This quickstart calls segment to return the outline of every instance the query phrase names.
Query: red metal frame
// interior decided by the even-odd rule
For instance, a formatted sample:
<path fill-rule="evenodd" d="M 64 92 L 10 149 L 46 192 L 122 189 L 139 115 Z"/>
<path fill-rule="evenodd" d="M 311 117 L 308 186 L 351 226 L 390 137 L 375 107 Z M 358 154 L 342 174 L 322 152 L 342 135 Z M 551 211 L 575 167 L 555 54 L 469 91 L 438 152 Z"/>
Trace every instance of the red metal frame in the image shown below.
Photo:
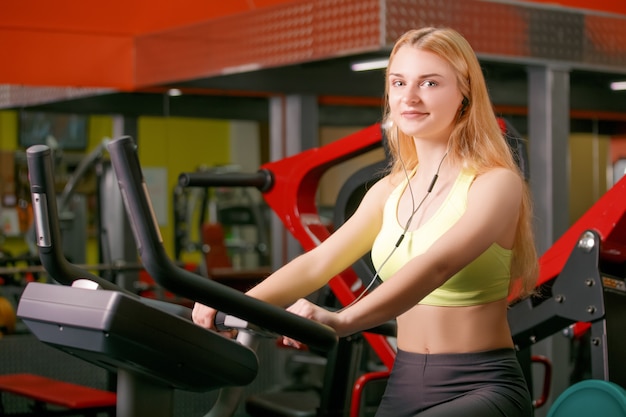
<path fill-rule="evenodd" d="M 369 382 L 377 380 L 386 379 L 390 376 L 390 371 L 377 371 L 363 374 L 357 379 L 353 387 L 352 392 L 350 412 L 349 417 L 359 417 L 361 414 L 361 403 L 364 390 L 365 387 Z"/>
<path fill-rule="evenodd" d="M 588 230 L 592 230 L 598 233 L 602 243 L 600 255 L 602 259 L 617 262 L 623 262 L 626 258 L 626 175 L 611 188 L 554 243 L 540 258 L 540 275 L 538 285 L 544 284 L 559 275 L 568 258 L 581 235 Z"/>
<path fill-rule="evenodd" d="M 552 377 L 552 364 L 550 360 L 546 357 L 541 355 L 532 355 L 531 358 L 532 363 L 539 364 L 543 366 L 544 370 L 544 375 L 542 389 L 541 393 L 539 398 L 533 400 L 533 407 L 536 409 L 542 407 L 546 403 L 548 398 L 550 394 L 551 383 Z"/>

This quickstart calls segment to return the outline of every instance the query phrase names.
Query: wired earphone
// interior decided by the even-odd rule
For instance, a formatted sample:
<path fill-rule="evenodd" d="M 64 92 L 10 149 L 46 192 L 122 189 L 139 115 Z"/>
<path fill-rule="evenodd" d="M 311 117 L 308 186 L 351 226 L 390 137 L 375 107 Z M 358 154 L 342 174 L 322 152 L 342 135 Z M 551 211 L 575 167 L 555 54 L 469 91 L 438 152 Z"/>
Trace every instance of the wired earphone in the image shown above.
<path fill-rule="evenodd" d="M 415 199 L 411 185 L 409 174 L 399 150 L 400 146 L 400 142 L 398 139 L 398 158 L 403 170 L 407 183 L 408 190 L 411 197 L 412 207 L 412 211 L 405 225 L 401 234 L 388 255 L 376 270 L 373 277 L 363 291 L 350 303 L 337 311 L 339 312 L 353 305 L 366 295 L 379 277 L 380 270 L 381 270 L 393 255 L 403 240 L 407 232 L 414 217 L 431 193 L 438 179 L 440 170 L 443 163 L 448 154 L 448 149 L 445 153 L 439 163 L 436 171 L 425 194 L 415 207 Z M 391 121 L 387 123 L 392 123 Z"/>

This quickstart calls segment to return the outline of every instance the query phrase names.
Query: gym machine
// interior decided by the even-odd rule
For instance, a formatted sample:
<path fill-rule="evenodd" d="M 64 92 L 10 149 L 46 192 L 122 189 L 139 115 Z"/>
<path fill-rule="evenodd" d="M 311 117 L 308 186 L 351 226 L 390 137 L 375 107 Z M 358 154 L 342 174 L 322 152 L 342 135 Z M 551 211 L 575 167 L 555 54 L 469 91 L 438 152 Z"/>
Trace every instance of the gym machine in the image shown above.
<path fill-rule="evenodd" d="M 609 190 L 543 254 L 540 260 L 540 273 L 537 296 L 517 302 L 510 300 L 509 321 L 516 346 L 520 351 L 560 331 L 575 338 L 588 333 L 590 360 L 586 366 L 590 368 L 590 379 L 576 382 L 561 394 L 550 410 L 549 417 L 574 416 L 585 416 L 592 412 L 608 416 L 626 416 L 626 365 L 622 356 L 626 348 L 626 339 L 624 335 L 624 319 L 626 311 L 626 178 L 625 176 Z"/>
<path fill-rule="evenodd" d="M 124 417 L 145 415 L 171 417 L 174 389 L 204 392 L 227 386 L 243 386 L 255 379 L 258 369 L 258 361 L 254 351 L 242 344 L 195 325 L 189 320 L 190 311 L 184 307 L 142 298 L 68 262 L 61 253 L 56 199 L 52 182 L 53 172 L 49 148 L 44 145 L 35 145 L 27 150 L 27 154 L 40 257 L 44 267 L 55 280 L 64 285 L 33 283 L 27 284 L 18 306 L 17 314 L 39 340 L 59 349 L 117 373 L 117 397 L 116 416 Z M 296 338 L 321 351 L 333 349 L 337 337 L 329 328 L 249 297 L 237 291 L 194 275 L 183 275 L 189 282 L 182 283 L 171 280 L 159 284 L 191 299 L 210 305 L 274 332 Z M 152 243 L 154 249 L 166 259 L 162 242 L 156 238 Z M 158 266 L 172 272 L 184 271 L 167 262 L 160 262 Z"/>

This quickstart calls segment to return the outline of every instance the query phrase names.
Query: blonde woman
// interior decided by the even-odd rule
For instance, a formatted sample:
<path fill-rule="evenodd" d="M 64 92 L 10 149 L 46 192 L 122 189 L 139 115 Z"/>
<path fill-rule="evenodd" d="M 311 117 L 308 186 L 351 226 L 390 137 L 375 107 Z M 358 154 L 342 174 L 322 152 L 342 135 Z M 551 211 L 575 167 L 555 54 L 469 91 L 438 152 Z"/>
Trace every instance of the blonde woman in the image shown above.
<path fill-rule="evenodd" d="M 351 218 L 318 247 L 294 259 L 247 293 L 253 296 L 334 328 L 341 337 L 397 319 L 397 357 L 376 417 L 441 416 L 489 416 L 524 417 L 533 415 L 530 396 L 516 356 L 507 320 L 507 298 L 512 294 L 522 298 L 533 291 L 538 270 L 531 225 L 530 195 L 495 118 L 479 63 L 469 43 L 457 32 L 448 28 L 426 28 L 407 32 L 394 45 L 386 75 L 386 105 L 384 127 L 392 159 L 388 175 L 372 186 Z M 382 284 L 366 296 L 338 312 L 330 312 L 303 299 L 369 251 Z M 192 315 L 197 324 L 213 329 L 214 310 L 197 304 Z"/>

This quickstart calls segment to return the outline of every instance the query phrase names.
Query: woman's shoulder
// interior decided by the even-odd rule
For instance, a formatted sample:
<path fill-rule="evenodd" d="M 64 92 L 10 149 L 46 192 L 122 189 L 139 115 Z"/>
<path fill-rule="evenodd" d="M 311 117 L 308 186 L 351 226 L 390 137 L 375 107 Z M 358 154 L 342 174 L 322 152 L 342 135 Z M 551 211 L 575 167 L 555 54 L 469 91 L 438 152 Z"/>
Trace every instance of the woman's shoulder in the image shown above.
<path fill-rule="evenodd" d="M 377 193 L 384 193 L 389 194 L 392 192 L 405 181 L 407 180 L 406 174 L 401 173 L 389 173 L 384 176 L 370 188 Z"/>
<path fill-rule="evenodd" d="M 402 180 L 398 174 L 387 174 L 373 184 L 367 191 L 364 198 L 372 202 L 377 202 L 384 203 L 394 190 L 401 184 Z"/>
<path fill-rule="evenodd" d="M 473 170 L 476 176 L 476 180 L 480 180 L 484 182 L 498 181 L 502 181 L 514 183 L 520 182 L 522 176 L 517 172 L 509 168 L 505 167 L 497 166 L 499 167 L 492 167 L 480 170 L 480 171 Z"/>
<path fill-rule="evenodd" d="M 492 167 L 476 174 L 471 188 L 474 192 L 484 194 L 494 194 L 504 196 L 512 196 L 520 193 L 521 192 L 523 180 L 520 174 L 511 169 L 504 167 Z"/>

